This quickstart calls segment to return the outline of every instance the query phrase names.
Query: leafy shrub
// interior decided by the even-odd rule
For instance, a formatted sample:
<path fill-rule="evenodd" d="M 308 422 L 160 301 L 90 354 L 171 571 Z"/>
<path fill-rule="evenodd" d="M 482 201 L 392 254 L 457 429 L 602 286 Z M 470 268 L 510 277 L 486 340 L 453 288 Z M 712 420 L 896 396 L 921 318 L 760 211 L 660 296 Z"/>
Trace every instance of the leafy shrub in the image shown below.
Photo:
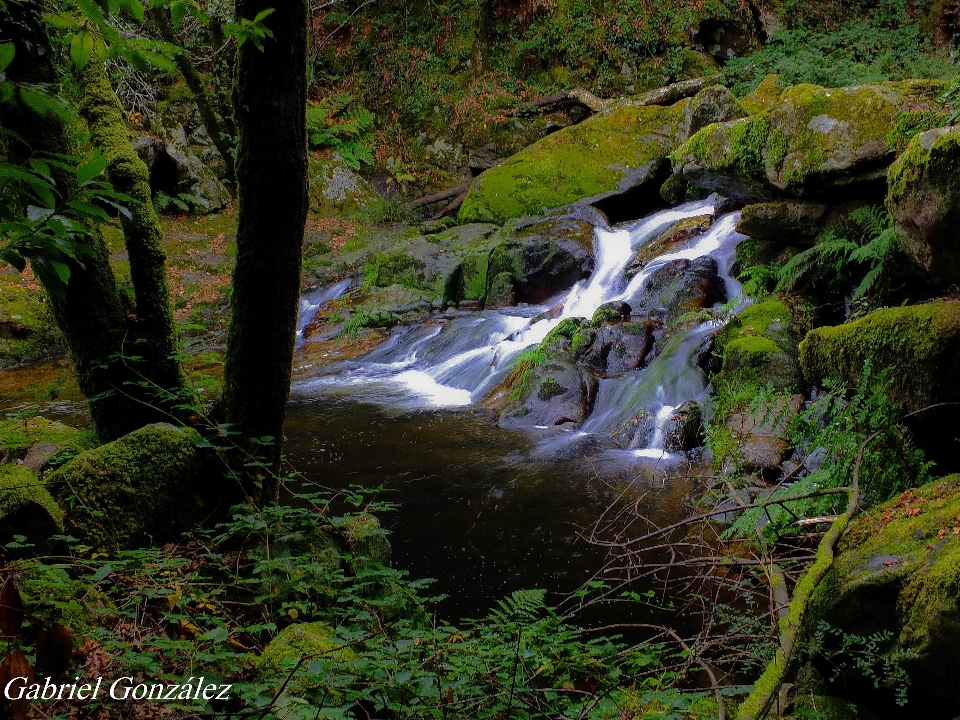
<path fill-rule="evenodd" d="M 328 148 L 338 153 L 346 164 L 355 169 L 359 169 L 361 164 L 373 164 L 374 158 L 370 144 L 373 138 L 374 114 L 361 105 L 357 104 L 351 95 L 340 94 L 324 98 L 321 102 L 309 104 L 306 117 L 309 145 L 316 148 Z"/>
<path fill-rule="evenodd" d="M 868 20 L 850 20 L 826 32 L 819 29 L 801 28 L 774 33 L 762 49 L 741 58 L 733 58 L 724 68 L 727 83 L 739 97 L 748 94 L 770 73 L 778 74 L 786 84 L 812 83 L 828 87 L 839 87 L 891 80 L 914 78 L 946 79 L 957 74 L 957 62 L 947 55 L 936 51 L 920 28 L 904 12 L 884 26 L 876 15 Z"/>

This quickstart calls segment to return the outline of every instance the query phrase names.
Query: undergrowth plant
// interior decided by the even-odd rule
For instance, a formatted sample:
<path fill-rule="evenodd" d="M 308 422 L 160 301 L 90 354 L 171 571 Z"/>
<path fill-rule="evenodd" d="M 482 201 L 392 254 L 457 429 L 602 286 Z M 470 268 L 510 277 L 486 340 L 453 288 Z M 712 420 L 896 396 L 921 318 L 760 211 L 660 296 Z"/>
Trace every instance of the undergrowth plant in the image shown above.
<path fill-rule="evenodd" d="M 375 115 L 348 94 L 339 94 L 325 98 L 318 103 L 312 103 L 308 105 L 306 117 L 309 145 L 316 148 L 328 148 L 339 154 L 343 161 L 352 168 L 359 169 L 362 164 L 374 164 L 372 146 Z"/>
<path fill-rule="evenodd" d="M 777 486 L 769 495 L 769 499 L 808 494 L 812 497 L 749 510 L 741 514 L 728 531 L 728 536 L 754 537 L 758 522 L 764 516 L 764 536 L 771 540 L 798 532 L 797 520 L 806 517 L 822 517 L 844 512 L 847 500 L 846 494 L 815 495 L 818 489 L 846 487 L 851 484 L 858 453 L 862 444 L 874 433 L 883 428 L 883 434 L 865 449 L 861 470 L 861 507 L 870 508 L 908 489 L 929 482 L 932 464 L 915 445 L 907 428 L 899 422 L 902 412 L 888 397 L 889 371 L 874 372 L 868 364 L 858 386 L 852 391 L 838 382 L 824 381 L 825 391 L 809 407 L 797 415 L 790 428 L 791 445 L 818 459 L 804 476 L 786 486 Z"/>
<path fill-rule="evenodd" d="M 853 211 L 843 221 L 828 228 L 818 239 L 814 246 L 795 255 L 776 270 L 778 291 L 792 291 L 804 286 L 819 286 L 850 288 L 849 300 L 851 304 L 869 310 L 880 306 L 894 289 L 897 273 L 902 273 L 906 257 L 889 213 L 881 207 L 867 206 Z"/>
<path fill-rule="evenodd" d="M 389 510 L 376 493 L 355 487 L 345 492 L 307 492 L 290 494 L 286 503 L 257 510 L 238 505 L 229 520 L 178 544 L 101 554 L 65 535 L 57 538 L 67 550 L 62 556 L 9 561 L 0 565 L 0 573 L 20 588 L 31 625 L 63 624 L 75 637 L 77 666 L 65 674 L 70 678 L 93 673 L 140 682 L 182 683 L 190 676 L 232 685 L 229 701 L 179 698 L 165 707 L 180 714 L 256 716 L 260 718 L 351 718 L 385 714 L 399 718 L 618 717 L 630 703 L 655 701 L 667 710 L 656 716 L 675 719 L 704 693 L 685 694 L 670 690 L 671 674 L 651 672 L 669 652 L 653 644 L 625 645 L 615 637 L 592 637 L 549 606 L 543 590 L 516 591 L 499 602 L 485 617 L 455 625 L 440 621 L 426 581 L 416 581 L 363 552 L 355 528 L 369 512 Z M 102 698 L 87 703 L 83 711 L 110 717 L 133 712 L 134 703 Z M 35 658 L 29 626 L 23 634 L 26 657 Z M 45 704 L 53 714 L 69 710 L 68 702 Z M 24 537 L 16 539 L 20 548 L 30 545 Z M 283 637 L 299 638 L 283 646 Z M 643 670 L 644 680 L 630 680 Z"/>

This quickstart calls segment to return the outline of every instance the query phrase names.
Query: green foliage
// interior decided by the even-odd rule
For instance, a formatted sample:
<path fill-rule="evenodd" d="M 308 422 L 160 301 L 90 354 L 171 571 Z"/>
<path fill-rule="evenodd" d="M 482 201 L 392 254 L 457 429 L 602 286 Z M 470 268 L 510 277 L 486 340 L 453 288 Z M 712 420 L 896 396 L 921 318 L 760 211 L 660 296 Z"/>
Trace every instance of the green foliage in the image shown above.
<path fill-rule="evenodd" d="M 62 537 L 71 554 L 51 560 L 21 560 L 0 568 L 21 584 L 31 625 L 51 621 L 66 623 L 78 642 L 109 662 L 108 677 L 143 675 L 156 682 L 179 682 L 193 674 L 232 684 L 231 698 L 265 718 L 313 717 L 348 718 L 358 706 L 397 718 L 614 717 L 625 700 L 617 686 L 630 684 L 648 702 L 661 697 L 673 707 L 688 707 L 698 696 L 683 699 L 668 691 L 670 672 L 653 673 L 650 679 L 631 680 L 637 673 L 655 671 L 664 653 L 655 645 L 626 646 L 611 638 L 590 638 L 545 603 L 544 590 L 517 591 L 499 602 L 486 617 L 453 625 L 438 619 L 430 606 L 439 599 L 424 595 L 429 582 L 418 582 L 369 558 L 358 564 L 349 528 L 365 513 L 390 509 L 372 493 L 355 488 L 342 493 L 296 494 L 297 507 L 273 505 L 256 512 L 245 506 L 233 508 L 231 519 L 195 542 L 121 552 L 88 560 L 74 538 Z M 217 706 L 201 699 L 178 702 L 179 712 L 218 713 Z M 97 700 L 87 705 L 88 710 L 114 712 Z M 303 628 L 296 641 L 290 639 L 290 628 Z M 313 539 L 327 537 L 321 552 Z"/>
<path fill-rule="evenodd" d="M 864 207 L 851 212 L 844 221 L 827 229 L 814 246 L 795 255 L 777 270 L 777 290 L 791 291 L 807 285 L 852 285 L 851 303 L 861 302 L 866 309 L 874 309 L 881 304 L 891 289 L 894 271 L 902 269 L 903 251 L 890 215 L 883 207 Z"/>
<path fill-rule="evenodd" d="M 762 49 L 740 58 L 733 58 L 724 68 L 726 82 L 738 96 L 744 96 L 754 89 L 767 74 L 778 74 L 785 84 L 811 83 L 828 87 L 840 87 L 892 80 L 915 78 L 945 79 L 957 74 L 956 60 L 945 53 L 936 51 L 926 33 L 909 18 L 904 3 L 897 0 L 884 9 L 872 8 L 867 19 L 850 19 L 825 30 L 821 27 L 802 27 L 775 32 Z"/>
<path fill-rule="evenodd" d="M 819 489 L 845 487 L 851 485 L 858 452 L 862 444 L 878 430 L 885 430 L 864 452 L 860 473 L 862 507 L 869 508 L 911 488 L 927 482 L 932 465 L 914 444 L 908 430 L 899 421 L 902 411 L 888 399 L 889 373 L 885 371 L 875 373 L 868 366 L 858 386 L 847 400 L 848 389 L 841 384 L 825 381 L 826 391 L 794 420 L 790 430 L 792 446 L 823 455 L 820 466 L 787 487 L 777 487 L 768 497 L 773 499 L 815 492 Z M 796 532 L 797 518 L 833 515 L 844 510 L 847 500 L 845 493 L 807 498 L 745 511 L 728 531 L 731 536 L 752 537 L 762 514 L 768 521 L 764 527 L 764 535 L 770 539 Z"/>
<path fill-rule="evenodd" d="M 316 148 L 328 148 L 338 153 L 346 164 L 355 170 L 360 168 L 361 164 L 373 164 L 374 158 L 371 146 L 375 116 L 366 108 L 356 103 L 352 96 L 344 94 L 327 97 L 318 103 L 309 103 L 307 111 L 307 129 L 310 146 Z"/>
<path fill-rule="evenodd" d="M 192 206 L 202 207 L 200 200 L 195 196 L 189 193 L 179 193 L 175 196 L 170 196 L 160 191 L 154 195 L 153 200 L 155 211 L 159 215 L 169 208 L 175 208 L 183 212 L 189 212 Z"/>
<path fill-rule="evenodd" d="M 846 675 L 861 676 L 873 682 L 874 687 L 879 689 L 882 685 L 893 688 L 896 704 L 902 707 L 907 704 L 907 694 L 910 683 L 910 678 L 901 663 L 905 660 L 916 660 L 921 656 L 914 650 L 898 648 L 889 649 L 894 637 L 892 632 L 888 630 L 877 632 L 866 637 L 846 632 L 822 620 L 818 624 L 814 637 L 821 654 L 833 667 L 833 674 L 829 679 L 830 683 Z"/>

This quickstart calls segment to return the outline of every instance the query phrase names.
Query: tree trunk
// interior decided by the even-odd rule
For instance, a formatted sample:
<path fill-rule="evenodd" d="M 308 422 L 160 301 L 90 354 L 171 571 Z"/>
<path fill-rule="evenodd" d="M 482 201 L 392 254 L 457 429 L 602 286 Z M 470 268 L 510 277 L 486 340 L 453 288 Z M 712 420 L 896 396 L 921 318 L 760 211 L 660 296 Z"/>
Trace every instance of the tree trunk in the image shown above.
<path fill-rule="evenodd" d="M 236 0 L 236 17 L 251 19 L 268 8 L 277 9 L 263 21 L 275 37 L 265 39 L 262 52 L 249 40 L 239 49 L 234 99 L 239 145 L 236 168 L 238 189 L 237 256 L 233 277 L 232 316 L 229 331 L 220 414 L 239 435 L 247 451 L 258 456 L 271 470 L 278 468 L 286 403 L 289 395 L 298 305 L 303 236 L 307 211 L 306 78 L 308 4 L 306 0 Z M 256 501 L 267 502 L 277 497 L 278 485 L 273 476 L 247 467 L 242 478 L 244 492 Z M 266 436 L 270 445 L 258 444 Z"/>
<path fill-rule="evenodd" d="M 131 369 L 148 382 L 141 389 L 145 401 L 158 406 L 168 421 L 177 415 L 175 406 L 185 400 L 186 384 L 178 356 L 180 350 L 171 304 L 160 223 L 153 206 L 148 169 L 131 145 L 123 108 L 108 79 L 103 60 L 94 53 L 84 68 L 74 71 L 80 90 L 80 111 L 87 123 L 93 144 L 106 159 L 108 177 L 116 190 L 133 198 L 128 207 L 132 217 L 120 216 L 121 224 L 129 257 L 131 278 L 136 298 L 134 329 L 139 342 L 129 353 L 143 359 L 129 364 Z"/>
<path fill-rule="evenodd" d="M 157 413 L 128 394 L 137 378 L 111 360 L 125 350 L 125 340 L 132 341 L 126 348 L 129 354 L 136 352 L 125 306 L 109 263 L 109 254 L 98 228 L 92 226 L 85 239 L 90 253 L 83 257 L 83 266 L 74 263 L 63 296 L 47 292 L 56 323 L 64 335 L 80 389 L 89 400 L 90 411 L 98 436 L 104 440 L 112 440 L 157 419 Z M 54 52 L 39 18 L 40 7 L 33 1 L 7 0 L 4 7 L 0 7 L 0 24 L 11 30 L 16 49 L 15 59 L 5 72 L 11 81 L 57 86 L 59 81 L 51 60 Z M 26 145 L 11 139 L 7 144 L 11 162 L 18 163 L 36 152 L 70 156 L 76 153 L 73 130 L 54 114 L 40 115 L 9 101 L 3 105 L 3 127 L 20 135 Z M 54 166 L 52 172 L 62 197 L 72 197 L 78 188 L 74 173 Z"/>
<path fill-rule="evenodd" d="M 215 113 L 204 83 L 195 68 L 188 54 L 184 51 L 174 55 L 174 60 L 192 94 L 202 120 L 211 139 L 225 163 L 227 177 L 232 180 L 235 176 L 234 158 L 230 144 L 225 137 L 226 131 Z M 166 8 L 158 7 L 149 10 L 149 15 L 163 41 L 182 48 L 180 41 L 172 25 Z"/>

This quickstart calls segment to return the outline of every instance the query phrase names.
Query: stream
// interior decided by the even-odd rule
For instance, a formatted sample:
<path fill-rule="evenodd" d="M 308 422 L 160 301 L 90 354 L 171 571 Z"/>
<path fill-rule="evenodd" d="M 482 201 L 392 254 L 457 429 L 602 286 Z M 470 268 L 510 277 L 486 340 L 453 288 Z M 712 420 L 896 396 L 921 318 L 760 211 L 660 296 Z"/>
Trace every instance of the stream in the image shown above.
<path fill-rule="evenodd" d="M 592 412 L 581 427 L 535 428 L 533 433 L 498 428 L 496 417 L 477 404 L 512 370 L 521 351 L 541 342 L 565 317 L 590 317 L 602 303 L 618 300 L 630 303 L 656 269 L 673 260 L 714 257 L 729 298 L 740 296 L 741 287 L 730 275 L 736 244 L 743 238 L 735 232 L 737 212 L 718 218 L 708 230 L 654 258 L 630 280 L 623 272 L 637 249 L 680 220 L 713 212 L 710 198 L 653 214 L 637 222 L 595 233 L 593 274 L 546 304 L 436 315 L 431 323 L 397 327 L 389 339 L 364 357 L 316 368 L 298 367 L 288 410 L 286 456 L 310 480 L 329 487 L 385 487 L 383 498 L 401 507 L 382 519 L 391 532 L 395 564 L 417 577 L 436 577 L 435 591 L 450 595 L 443 609 L 452 617 L 483 615 L 498 598 L 519 588 L 542 587 L 553 593 L 553 602 L 577 588 L 604 564 L 605 551 L 584 541 L 581 535 L 621 493 L 658 523 L 674 522 L 687 514 L 691 490 L 687 457 L 664 450 L 664 429 L 674 410 L 685 401 L 707 399 L 707 381 L 696 359 L 718 322 L 710 319 L 675 335 L 645 369 L 601 378 Z M 625 450 L 610 443 L 610 432 L 643 408 L 655 418 L 655 430 L 646 442 L 635 441 Z M 321 305 L 348 290 L 342 282 L 303 296 L 301 329 Z"/>

